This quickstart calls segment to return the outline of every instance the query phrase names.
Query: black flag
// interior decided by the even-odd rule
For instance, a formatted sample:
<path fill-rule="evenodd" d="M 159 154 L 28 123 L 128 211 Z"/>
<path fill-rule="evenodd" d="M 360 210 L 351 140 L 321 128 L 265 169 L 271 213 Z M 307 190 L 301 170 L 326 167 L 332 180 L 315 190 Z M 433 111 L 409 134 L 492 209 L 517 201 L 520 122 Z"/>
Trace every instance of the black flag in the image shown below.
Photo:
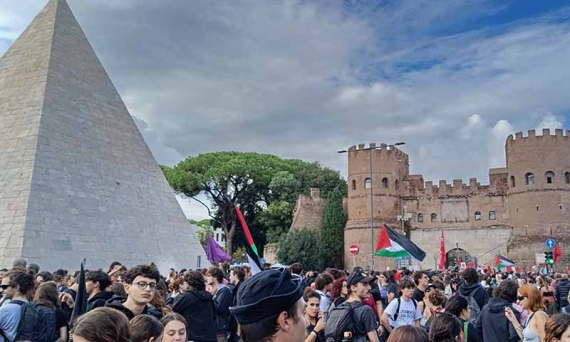
<path fill-rule="evenodd" d="M 77 318 L 87 312 L 88 304 L 88 295 L 86 290 L 85 279 L 85 267 L 86 259 L 84 258 L 81 263 L 80 270 L 77 294 L 76 292 L 75 302 L 71 318 L 71 324 L 74 325 Z"/>

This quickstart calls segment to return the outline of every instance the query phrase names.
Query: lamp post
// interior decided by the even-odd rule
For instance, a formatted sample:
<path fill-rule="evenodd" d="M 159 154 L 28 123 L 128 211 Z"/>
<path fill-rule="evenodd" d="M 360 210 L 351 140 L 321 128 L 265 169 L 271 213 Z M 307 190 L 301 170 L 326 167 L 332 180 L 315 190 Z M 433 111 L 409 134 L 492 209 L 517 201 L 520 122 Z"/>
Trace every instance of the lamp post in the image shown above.
<path fill-rule="evenodd" d="M 368 150 L 369 154 L 369 168 L 370 190 L 370 217 L 371 249 L 371 258 L 370 269 L 374 271 L 374 218 L 374 214 L 373 207 L 374 209 L 373 198 L 373 173 L 372 166 L 373 168 L 372 157 L 372 151 L 378 149 L 385 147 L 392 147 L 406 144 L 404 142 L 399 142 L 391 145 L 385 144 L 381 144 L 378 146 L 372 146 L 367 148 L 359 149 L 358 151 Z M 347 153 L 347 150 L 341 150 L 337 153 Z"/>

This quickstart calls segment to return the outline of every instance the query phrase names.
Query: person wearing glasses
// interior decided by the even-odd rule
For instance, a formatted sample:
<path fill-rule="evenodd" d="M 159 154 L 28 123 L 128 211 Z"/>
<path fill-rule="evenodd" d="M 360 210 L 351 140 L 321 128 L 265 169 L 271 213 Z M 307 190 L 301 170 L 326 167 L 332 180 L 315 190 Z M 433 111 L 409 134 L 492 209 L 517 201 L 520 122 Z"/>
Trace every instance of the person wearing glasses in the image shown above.
<path fill-rule="evenodd" d="M 0 341 L 14 341 L 16 337 L 18 327 L 21 320 L 22 305 L 29 305 L 28 299 L 34 290 L 34 277 L 23 270 L 15 269 L 6 273 L 2 279 L 0 287 L 2 288 L 5 297 L 11 301 L 0 308 Z"/>
<path fill-rule="evenodd" d="M 126 315 L 129 321 L 140 314 L 148 314 L 148 304 L 152 299 L 155 293 L 157 284 L 160 279 L 160 275 L 158 269 L 152 265 L 139 265 L 127 271 L 124 276 L 124 289 L 127 294 L 127 298 L 118 297 L 114 297 L 107 301 L 105 307 L 116 309 Z"/>
<path fill-rule="evenodd" d="M 514 326 L 523 342 L 535 342 L 544 341 L 545 337 L 545 326 L 548 319 L 540 290 L 534 286 L 528 284 L 522 286 L 518 289 L 517 300 L 518 304 L 529 312 L 524 325 L 521 325 L 510 308 L 505 308 L 505 315 Z"/>
<path fill-rule="evenodd" d="M 215 319 L 215 306 L 213 296 L 210 292 L 206 291 L 206 280 L 202 273 L 198 271 L 189 271 L 184 274 L 184 280 L 188 285 L 188 290 L 176 297 L 172 308 L 173 312 L 180 314 L 187 321 L 187 337 L 189 341 L 204 342 L 217 342 L 217 337 Z"/>

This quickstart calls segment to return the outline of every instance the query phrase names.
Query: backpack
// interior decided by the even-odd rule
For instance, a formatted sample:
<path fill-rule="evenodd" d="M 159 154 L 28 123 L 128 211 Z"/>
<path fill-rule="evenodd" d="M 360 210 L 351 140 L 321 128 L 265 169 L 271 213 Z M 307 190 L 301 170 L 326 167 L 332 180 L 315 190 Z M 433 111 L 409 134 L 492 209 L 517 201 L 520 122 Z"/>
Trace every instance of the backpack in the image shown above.
<path fill-rule="evenodd" d="M 475 324 L 481 312 L 481 309 L 477 302 L 474 298 L 473 296 L 479 289 L 484 290 L 482 287 L 478 287 L 472 291 L 468 296 L 462 296 L 463 297 L 467 300 L 471 309 L 470 313 L 470 317 L 468 321 L 470 323 Z M 456 294 L 461 296 L 459 293 L 458 291 Z"/>
<path fill-rule="evenodd" d="M 328 316 L 325 327 L 325 342 L 339 342 L 343 340 L 344 332 L 351 331 L 354 340 L 357 334 L 354 315 L 354 310 L 364 305 L 359 302 L 345 302 L 340 305 L 332 308 Z"/>
<path fill-rule="evenodd" d="M 401 302 L 401 297 L 398 297 L 397 300 L 397 306 L 393 319 L 393 321 L 397 321 L 399 314 Z M 417 308 L 418 304 L 416 300 L 412 298 L 411 300 L 412 300 L 414 307 L 415 310 L 417 310 Z"/>
<path fill-rule="evenodd" d="M 17 332 L 14 341 L 18 341 L 22 340 L 38 342 L 52 342 L 56 340 L 56 316 L 53 310 L 40 304 L 33 304 L 19 300 L 15 300 L 10 303 L 21 305 L 21 311 L 20 320 L 16 330 Z M 5 341 L 10 341 L 6 338 L 2 332 L 2 334 Z"/>

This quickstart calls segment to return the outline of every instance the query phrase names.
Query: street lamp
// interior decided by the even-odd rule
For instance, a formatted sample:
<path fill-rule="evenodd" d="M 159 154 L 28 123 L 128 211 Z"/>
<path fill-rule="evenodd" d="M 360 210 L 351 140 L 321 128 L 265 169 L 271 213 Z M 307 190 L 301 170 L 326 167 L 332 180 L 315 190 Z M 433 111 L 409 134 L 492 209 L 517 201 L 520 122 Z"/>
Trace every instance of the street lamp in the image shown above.
<path fill-rule="evenodd" d="M 369 168 L 370 190 L 370 216 L 371 248 L 371 270 L 374 270 L 374 222 L 373 213 L 374 215 L 373 206 L 374 208 L 373 201 L 373 176 L 372 165 L 373 167 L 372 158 L 372 151 L 378 149 L 397 146 L 406 144 L 403 142 L 399 142 L 390 145 L 382 143 L 378 146 L 371 146 L 367 148 L 362 148 L 357 151 L 362 151 L 369 150 Z M 336 153 L 347 153 L 347 150 L 341 150 Z"/>

